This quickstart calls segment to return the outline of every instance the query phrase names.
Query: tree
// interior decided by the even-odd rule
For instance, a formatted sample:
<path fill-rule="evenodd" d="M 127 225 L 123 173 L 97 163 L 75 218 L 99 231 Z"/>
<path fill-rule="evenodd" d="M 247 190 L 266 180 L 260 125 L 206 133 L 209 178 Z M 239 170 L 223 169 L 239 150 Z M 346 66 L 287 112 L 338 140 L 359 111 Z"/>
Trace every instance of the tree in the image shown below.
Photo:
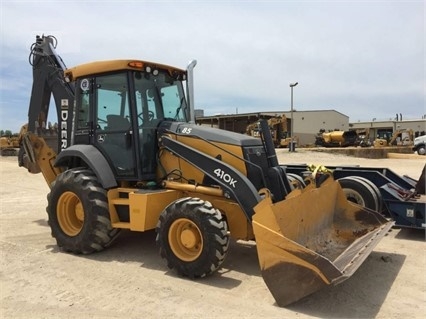
<path fill-rule="evenodd" d="M 9 137 L 13 135 L 11 130 L 0 130 L 0 136 L 7 136 Z"/>

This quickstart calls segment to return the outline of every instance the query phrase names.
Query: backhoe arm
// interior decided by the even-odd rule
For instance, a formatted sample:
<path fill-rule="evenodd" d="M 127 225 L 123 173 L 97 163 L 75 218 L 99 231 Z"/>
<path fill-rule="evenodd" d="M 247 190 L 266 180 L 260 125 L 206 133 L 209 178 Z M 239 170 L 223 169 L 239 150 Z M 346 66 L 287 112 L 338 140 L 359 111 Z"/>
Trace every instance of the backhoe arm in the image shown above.
<path fill-rule="evenodd" d="M 71 111 L 74 100 L 74 86 L 65 79 L 64 72 L 66 68 L 64 63 L 55 50 L 55 43 L 56 39 L 52 36 L 37 36 L 36 41 L 31 47 L 31 51 L 29 59 L 33 69 L 33 83 L 31 97 L 28 114 L 29 119 L 28 126 L 28 131 L 36 133 L 36 130 L 46 129 L 46 121 L 49 109 L 50 100 L 52 93 L 54 98 L 56 107 L 58 121 L 61 122 L 59 128 L 65 127 L 64 121 L 70 123 L 66 123 L 70 129 L 72 121 L 70 116 L 65 117 L 61 111 Z M 65 138 L 69 139 L 70 134 Z"/>
<path fill-rule="evenodd" d="M 72 117 L 74 101 L 74 86 L 65 78 L 64 73 L 66 69 L 65 65 L 55 50 L 56 44 L 56 39 L 52 36 L 43 36 L 36 36 L 36 41 L 31 47 L 31 52 L 29 57 L 29 61 L 33 68 L 33 83 L 28 113 L 28 124 L 21 129 L 20 137 L 21 149 L 19 156 L 19 165 L 27 168 L 29 172 L 34 173 L 42 172 L 49 186 L 59 172 L 58 168 L 54 168 L 53 163 L 57 153 L 71 145 Z M 58 125 L 46 127 L 46 123 L 50 105 L 50 101 L 52 94 L 55 102 Z"/>

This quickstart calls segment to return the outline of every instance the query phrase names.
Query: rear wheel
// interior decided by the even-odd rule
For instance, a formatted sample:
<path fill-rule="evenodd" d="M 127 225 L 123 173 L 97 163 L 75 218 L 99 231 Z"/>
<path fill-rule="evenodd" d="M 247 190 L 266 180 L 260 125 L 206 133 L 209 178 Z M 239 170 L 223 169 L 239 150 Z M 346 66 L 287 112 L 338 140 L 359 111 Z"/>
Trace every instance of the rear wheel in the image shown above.
<path fill-rule="evenodd" d="M 426 155 L 426 150 L 425 145 L 422 145 L 418 147 L 417 150 L 418 155 Z"/>
<path fill-rule="evenodd" d="M 381 213 L 383 209 L 383 201 L 381 193 L 378 187 L 370 180 L 364 177 L 358 176 L 354 176 L 352 177 L 362 181 L 368 185 L 370 193 L 372 191 L 373 191 L 377 198 L 377 207 L 376 211 L 380 212 Z"/>
<path fill-rule="evenodd" d="M 307 186 L 306 185 L 305 182 L 301 176 L 294 173 L 287 173 L 287 177 L 290 183 L 293 187 L 294 188 L 302 189 Z"/>
<path fill-rule="evenodd" d="M 170 269 L 175 269 L 179 275 L 195 278 L 203 277 L 212 273 L 220 267 L 224 260 L 229 246 L 229 241 L 228 226 L 221 213 L 210 204 L 210 203 L 197 198 L 184 198 L 176 201 L 167 207 L 160 216 L 156 229 L 157 234 L 156 241 L 160 249 L 161 257 L 167 260 L 167 264 Z"/>
<path fill-rule="evenodd" d="M 350 176 L 348 177 L 340 178 L 338 180 L 348 200 L 362 206 L 376 211 L 380 211 L 380 202 L 377 194 L 375 189 L 368 183 L 361 178 L 354 176 Z"/>
<path fill-rule="evenodd" d="M 95 175 L 92 171 L 84 168 L 74 168 L 66 171 L 59 175 L 52 185 L 51 191 L 48 196 L 48 204 L 47 209 L 52 235 L 56 240 L 59 247 L 65 251 L 80 254 L 88 254 L 96 251 L 100 251 L 107 247 L 118 234 L 119 230 L 112 228 L 110 221 L 107 200 L 106 190 L 102 188 Z"/>

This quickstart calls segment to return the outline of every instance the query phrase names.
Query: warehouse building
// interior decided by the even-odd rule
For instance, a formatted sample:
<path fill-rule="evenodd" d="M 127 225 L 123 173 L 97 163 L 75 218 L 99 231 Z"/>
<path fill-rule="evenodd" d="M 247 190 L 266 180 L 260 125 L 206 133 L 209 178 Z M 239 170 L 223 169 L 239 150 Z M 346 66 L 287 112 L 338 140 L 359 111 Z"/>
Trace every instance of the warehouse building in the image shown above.
<path fill-rule="evenodd" d="M 203 110 L 195 110 L 197 124 L 207 126 L 214 127 L 230 131 L 241 133 L 246 133 L 247 126 L 256 122 L 260 119 L 269 119 L 273 117 L 280 117 L 284 114 L 287 119 L 287 125 L 288 131 L 291 131 L 291 119 L 293 119 L 293 135 L 298 138 L 299 146 L 310 146 L 315 144 L 315 136 L 322 130 L 327 132 L 337 130 L 347 131 L 348 130 L 369 130 L 369 138 L 372 143 L 375 138 L 381 138 L 388 137 L 398 130 L 412 130 L 415 137 L 426 134 L 426 118 L 413 120 L 402 120 L 402 115 L 398 116 L 393 120 L 383 121 L 378 121 L 374 120 L 354 123 L 350 122 L 348 116 L 332 109 L 328 110 L 286 111 L 284 112 L 258 112 L 235 114 L 204 116 Z"/>
<path fill-rule="evenodd" d="M 291 118 L 293 118 L 293 135 L 298 138 L 299 146 L 310 145 L 314 144 L 316 134 L 321 130 L 329 131 L 334 130 L 349 130 L 349 117 L 341 113 L 334 110 L 320 110 L 284 112 L 265 112 L 247 113 L 223 115 L 222 114 L 211 116 L 203 116 L 202 110 L 196 110 L 196 123 L 198 124 L 241 133 L 245 133 L 247 126 L 258 121 L 260 119 L 268 119 L 274 117 L 280 117 L 284 114 L 287 119 L 287 126 L 289 131 L 291 131 Z"/>
<path fill-rule="evenodd" d="M 371 143 L 375 138 L 389 139 L 396 131 L 407 131 L 411 130 L 413 133 L 413 138 L 426 134 L 426 119 L 403 120 L 399 119 L 384 121 L 376 121 L 375 119 L 371 121 L 351 123 L 349 125 L 350 129 L 359 131 L 362 130 L 368 130 L 369 134 L 369 139 Z"/>

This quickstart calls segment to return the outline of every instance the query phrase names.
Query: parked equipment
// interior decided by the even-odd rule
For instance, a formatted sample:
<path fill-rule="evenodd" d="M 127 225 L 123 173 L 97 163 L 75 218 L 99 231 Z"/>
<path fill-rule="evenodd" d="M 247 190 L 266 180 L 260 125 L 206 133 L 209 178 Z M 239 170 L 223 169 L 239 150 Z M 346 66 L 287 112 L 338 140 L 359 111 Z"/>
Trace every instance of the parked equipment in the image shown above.
<path fill-rule="evenodd" d="M 426 155 L 426 135 L 421 135 L 423 136 L 419 136 L 414 139 L 413 148 L 412 148 L 415 153 L 416 151 L 418 155 Z"/>
<path fill-rule="evenodd" d="M 219 268 L 228 252 L 230 236 L 235 239 L 256 240 L 259 262 L 264 280 L 280 306 L 285 306 L 328 285 L 339 283 L 351 276 L 393 224 L 376 212 L 347 201 L 340 185 L 330 177 L 300 189 L 294 188 L 282 167 L 278 163 L 271 135 L 266 122 L 261 121 L 263 138 L 259 139 L 242 134 L 199 126 L 194 124 L 193 83 L 194 61 L 184 70 L 170 66 L 139 60 L 98 61 L 67 69 L 55 50 L 55 39 L 51 36 L 37 36 L 31 55 L 34 79 L 29 112 L 28 130 L 22 141 L 24 149 L 19 162 L 33 172 L 41 171 L 50 187 L 47 211 L 52 234 L 60 248 L 67 252 L 87 254 L 102 250 L 110 245 L 121 229 L 140 231 L 156 230 L 160 254 L 177 273 L 192 278 L 204 277 Z M 58 118 L 59 138 L 56 152 L 36 133 L 36 123 L 40 113 L 47 114 L 51 92 L 54 96 Z"/>
<path fill-rule="evenodd" d="M 287 118 L 284 114 L 281 116 L 270 117 L 267 121 L 268 126 L 270 130 L 274 145 L 277 148 L 288 148 L 292 140 L 290 134 L 288 130 L 287 122 Z M 246 134 L 254 137 L 261 138 L 260 126 L 259 121 L 257 121 L 248 125 L 246 129 Z M 298 147 L 298 137 L 294 136 L 293 139 L 293 143 Z"/>
<path fill-rule="evenodd" d="M 368 147 L 372 146 L 372 144 L 370 138 L 370 129 L 368 128 L 364 128 L 366 129 L 359 129 L 355 130 L 355 131 L 357 135 L 357 139 L 356 146 L 364 147 Z"/>
<path fill-rule="evenodd" d="M 375 139 L 372 145 L 376 148 L 384 147 L 389 146 L 411 146 L 413 145 L 414 135 L 414 131 L 410 129 L 406 130 L 407 129 L 401 129 L 403 130 L 398 130 L 392 133 L 392 135 L 390 138 L 380 137 Z"/>
<path fill-rule="evenodd" d="M 326 132 L 321 130 L 316 137 L 315 145 L 319 146 L 330 147 L 341 147 L 354 146 L 357 144 L 358 136 L 355 131 L 336 131 Z"/>
<path fill-rule="evenodd" d="M 0 148 L 1 156 L 15 156 L 18 154 L 19 146 L 19 138 L 15 136 L 9 136 L 11 137 L 3 136 L 1 137 L 0 138 Z"/>

